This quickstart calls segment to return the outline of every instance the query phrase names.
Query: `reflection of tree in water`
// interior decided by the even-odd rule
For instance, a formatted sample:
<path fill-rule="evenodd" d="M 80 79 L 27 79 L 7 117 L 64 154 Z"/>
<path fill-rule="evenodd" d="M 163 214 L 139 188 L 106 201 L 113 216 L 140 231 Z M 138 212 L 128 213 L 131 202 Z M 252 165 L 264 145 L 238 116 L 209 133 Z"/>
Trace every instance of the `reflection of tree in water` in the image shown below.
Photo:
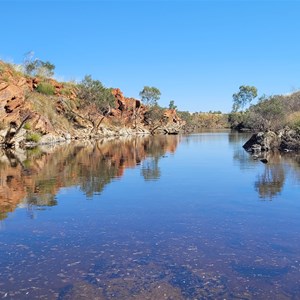
<path fill-rule="evenodd" d="M 264 199 L 272 199 L 281 193 L 285 182 L 287 171 L 298 181 L 300 181 L 300 154 L 290 153 L 271 152 L 263 153 L 258 157 L 254 158 L 251 154 L 245 151 L 242 147 L 245 135 L 242 135 L 242 140 L 239 136 L 239 132 L 234 134 L 229 134 L 230 143 L 233 143 L 234 148 L 233 151 L 233 159 L 238 162 L 241 169 L 246 171 L 249 167 L 262 164 L 261 159 L 266 159 L 267 163 L 264 167 L 263 173 L 258 175 L 257 179 L 254 183 L 255 189 L 259 194 L 260 197 Z"/>
<path fill-rule="evenodd" d="M 41 195 L 30 193 L 22 202 L 22 207 L 26 207 L 28 215 L 31 219 L 35 219 L 35 210 L 45 210 L 47 206 L 48 207 L 56 206 L 57 205 L 57 201 L 54 194 L 41 194 Z"/>
<path fill-rule="evenodd" d="M 280 194 L 284 186 L 287 169 L 291 169 L 295 171 L 296 174 L 300 175 L 299 171 L 296 167 L 296 155 L 294 154 L 288 159 L 289 155 L 283 155 L 278 152 L 272 152 L 265 153 L 260 157 L 256 157 L 256 159 L 250 154 L 243 149 L 242 146 L 251 135 L 252 134 L 245 133 L 231 132 L 228 136 L 229 142 L 233 148 L 233 159 L 238 162 L 241 169 L 245 170 L 263 163 L 259 160 L 263 158 L 267 160 L 268 163 L 264 165 L 263 173 L 258 175 L 257 179 L 254 183 L 255 190 L 259 193 L 259 196 L 263 199 L 269 199 L 271 200 L 275 197 Z"/>
<path fill-rule="evenodd" d="M 41 195 L 30 193 L 32 194 L 28 194 L 28 196 L 21 202 L 24 204 L 26 204 L 30 206 L 53 206 L 57 205 L 57 201 L 54 194 L 41 194 Z"/>
<path fill-rule="evenodd" d="M 265 168 L 263 174 L 259 175 L 257 180 L 254 185 L 260 196 L 260 197 L 265 199 L 268 198 L 272 200 L 273 197 L 281 193 L 285 180 L 285 171 L 283 165 L 280 163 L 272 163 L 272 160 L 270 166 L 269 164 L 265 165 Z"/>
<path fill-rule="evenodd" d="M 159 166 L 158 167 L 159 158 L 155 157 L 150 157 L 143 161 L 141 171 L 142 175 L 146 181 L 155 180 L 159 179 L 161 174 Z"/>
<path fill-rule="evenodd" d="M 109 154 L 101 152 L 101 149 L 95 147 L 89 157 L 89 163 L 84 165 L 79 169 L 80 185 L 81 190 L 85 192 L 88 197 L 92 197 L 96 193 L 101 193 L 106 185 L 110 183 L 112 179 L 118 176 L 118 171 L 123 159 L 121 156 L 119 160 L 119 164 L 115 161 L 113 161 Z"/>
<path fill-rule="evenodd" d="M 286 153 L 286 161 L 294 168 L 292 168 L 293 170 L 292 175 L 294 179 L 296 182 L 300 182 L 300 153 L 296 154 L 292 154 L 288 153 L 287 155 Z"/>
<path fill-rule="evenodd" d="M 299 184 L 300 180 L 300 153 L 282 153 L 276 152 L 274 153 L 269 153 L 265 156 L 268 162 L 265 166 L 264 172 L 260 175 L 255 183 L 255 187 L 259 194 L 261 198 L 267 198 L 271 199 L 280 194 L 283 188 L 286 178 L 287 174 L 289 174 L 289 177 Z"/>
<path fill-rule="evenodd" d="M 154 139 L 150 139 L 146 144 L 145 142 L 144 148 L 146 152 L 148 157 L 142 162 L 141 173 L 141 174 L 146 181 L 155 180 L 159 179 L 161 175 L 161 172 L 159 166 L 159 161 L 160 159 L 165 153 L 168 149 L 166 147 L 170 146 L 170 141 L 174 140 L 174 137 L 166 136 L 158 136 Z M 169 148 L 170 152 L 172 152 L 176 149 L 170 150 Z"/>
<path fill-rule="evenodd" d="M 233 132 L 228 135 L 230 144 L 233 146 L 233 159 L 239 163 L 241 170 L 246 170 L 252 167 L 262 164 L 261 160 L 262 158 L 266 159 L 268 163 L 264 165 L 264 169 L 263 173 L 258 175 L 257 179 L 254 183 L 255 189 L 259 194 L 260 197 L 264 199 L 272 199 L 276 196 L 281 193 L 285 181 L 285 177 L 286 167 L 283 162 L 282 157 L 279 152 L 272 152 L 264 153 L 263 156 L 254 158 L 251 154 L 245 151 L 242 147 L 245 141 L 245 137 L 247 137 L 247 134 L 242 134 L 235 132 Z"/>
<path fill-rule="evenodd" d="M 233 160 L 239 163 L 241 170 L 245 170 L 249 169 L 249 166 L 253 166 L 257 164 L 257 161 L 253 160 L 253 159 L 242 147 L 242 146 L 247 140 L 251 135 L 252 134 L 246 133 L 240 133 L 236 131 L 233 131 L 228 134 L 228 140 L 230 145 L 233 149 Z"/>

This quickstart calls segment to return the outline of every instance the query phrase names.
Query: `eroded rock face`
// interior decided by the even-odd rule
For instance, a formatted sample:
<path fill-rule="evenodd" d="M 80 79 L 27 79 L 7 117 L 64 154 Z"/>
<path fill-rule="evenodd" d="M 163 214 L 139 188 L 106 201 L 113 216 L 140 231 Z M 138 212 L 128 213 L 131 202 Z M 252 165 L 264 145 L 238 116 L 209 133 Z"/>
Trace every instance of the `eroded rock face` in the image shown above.
<path fill-rule="evenodd" d="M 3 106 L 5 106 L 14 100 L 18 99 L 19 101 L 22 100 L 24 101 L 24 96 L 23 92 L 21 88 L 15 85 L 9 85 L 2 82 L 1 85 L 2 85 L 2 89 L 0 91 L 0 100 L 1 104 L 6 104 Z"/>
<path fill-rule="evenodd" d="M 120 89 L 114 89 L 112 92 L 116 100 L 115 107 L 111 112 L 111 117 L 119 122 L 120 124 L 131 127 L 136 128 L 144 126 L 144 115 L 147 110 L 145 106 L 139 100 L 132 98 L 126 98 L 123 94 Z"/>
<path fill-rule="evenodd" d="M 166 123 L 166 124 L 164 127 L 165 133 L 168 134 L 178 134 L 182 128 L 185 124 L 185 121 L 181 120 L 177 114 L 175 109 L 168 109 L 164 112 L 164 116 Z"/>

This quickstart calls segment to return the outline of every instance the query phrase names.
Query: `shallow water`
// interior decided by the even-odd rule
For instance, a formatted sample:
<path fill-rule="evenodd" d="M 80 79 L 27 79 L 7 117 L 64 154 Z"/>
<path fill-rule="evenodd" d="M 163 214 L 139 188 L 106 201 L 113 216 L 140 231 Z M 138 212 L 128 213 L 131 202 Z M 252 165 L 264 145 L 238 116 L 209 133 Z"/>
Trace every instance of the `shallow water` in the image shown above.
<path fill-rule="evenodd" d="M 244 134 L 216 131 L 184 136 L 168 136 L 122 139 L 92 143 L 77 143 L 51 149 L 34 149 L 26 153 L 1 153 L 0 166 L 0 298 L 11 299 L 300 299 L 300 217 L 300 157 L 295 155 L 268 154 L 268 164 L 253 159 L 241 147 L 248 137 Z"/>

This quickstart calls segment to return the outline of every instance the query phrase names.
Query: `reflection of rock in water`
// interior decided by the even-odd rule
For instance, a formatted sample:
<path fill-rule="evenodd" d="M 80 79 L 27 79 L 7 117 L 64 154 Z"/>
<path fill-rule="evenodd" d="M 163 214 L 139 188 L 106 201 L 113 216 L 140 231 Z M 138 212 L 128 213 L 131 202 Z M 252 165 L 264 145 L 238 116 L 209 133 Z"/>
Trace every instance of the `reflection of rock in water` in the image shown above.
<path fill-rule="evenodd" d="M 259 156 L 251 155 L 241 148 L 236 148 L 238 149 L 234 149 L 234 160 L 238 161 L 241 169 L 248 170 L 250 165 L 254 166 L 263 163 L 265 167 L 263 173 L 258 175 L 257 179 L 254 183 L 255 189 L 259 194 L 261 198 L 266 199 L 272 199 L 282 192 L 285 181 L 285 173 L 291 171 L 297 181 L 299 182 L 300 178 L 299 155 L 286 153 L 285 154 L 278 152 L 268 152 L 263 154 Z"/>
<path fill-rule="evenodd" d="M 250 165 L 256 165 L 257 162 L 241 147 L 241 145 L 249 136 L 250 135 L 246 133 L 242 134 L 238 132 L 234 131 L 228 135 L 229 142 L 233 149 L 233 159 L 238 162 L 241 169 L 242 170 L 248 170 Z"/>
<path fill-rule="evenodd" d="M 259 175 L 258 179 L 255 183 L 255 187 L 259 194 L 263 198 L 268 198 L 272 199 L 275 196 L 280 193 L 284 185 L 285 177 L 285 171 L 283 165 L 281 161 L 281 157 L 279 153 L 272 153 L 274 154 L 269 154 L 267 158 L 264 159 L 269 162 L 265 166 L 263 174 Z"/>
<path fill-rule="evenodd" d="M 147 164 L 147 168 L 143 169 L 142 174 L 146 180 L 160 178 L 159 158 L 164 155 L 167 151 L 173 153 L 176 149 L 179 140 L 179 136 L 163 136 L 151 137 L 136 137 L 105 140 L 94 142 L 83 142 L 41 149 L 31 149 L 26 152 L 20 153 L 9 152 L 3 153 L 0 159 L 0 219 L 5 219 L 8 212 L 12 212 L 19 204 L 20 207 L 37 206 L 51 206 L 56 205 L 56 201 L 55 196 L 61 187 L 79 186 L 87 197 L 92 197 L 95 193 L 100 194 L 108 183 L 114 178 L 122 176 L 126 168 L 132 168 L 139 164 L 148 157 Z"/>

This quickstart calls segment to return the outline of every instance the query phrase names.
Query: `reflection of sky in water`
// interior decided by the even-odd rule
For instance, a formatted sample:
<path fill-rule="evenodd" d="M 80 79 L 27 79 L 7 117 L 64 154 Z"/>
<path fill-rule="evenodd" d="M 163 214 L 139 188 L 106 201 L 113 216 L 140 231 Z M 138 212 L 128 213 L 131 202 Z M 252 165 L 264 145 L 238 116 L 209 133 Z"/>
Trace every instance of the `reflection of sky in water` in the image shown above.
<path fill-rule="evenodd" d="M 101 193 L 86 196 L 80 185 L 61 188 L 55 197 L 58 205 L 49 207 L 32 205 L 15 210 L 1 223 L 0 236 L 0 296 L 15 299 L 167 299 L 295 299 L 300 298 L 299 282 L 300 256 L 299 181 L 295 180 L 296 166 L 291 158 L 283 158 L 267 165 L 253 159 L 247 154 L 235 155 L 245 140 L 239 136 L 230 138 L 227 133 L 216 132 L 182 137 L 175 154 L 154 152 L 137 166 L 125 169 L 124 174 L 108 181 Z M 267 169 L 277 167 L 285 172 L 281 191 L 275 194 L 271 201 L 262 201 L 255 185 Z"/>

